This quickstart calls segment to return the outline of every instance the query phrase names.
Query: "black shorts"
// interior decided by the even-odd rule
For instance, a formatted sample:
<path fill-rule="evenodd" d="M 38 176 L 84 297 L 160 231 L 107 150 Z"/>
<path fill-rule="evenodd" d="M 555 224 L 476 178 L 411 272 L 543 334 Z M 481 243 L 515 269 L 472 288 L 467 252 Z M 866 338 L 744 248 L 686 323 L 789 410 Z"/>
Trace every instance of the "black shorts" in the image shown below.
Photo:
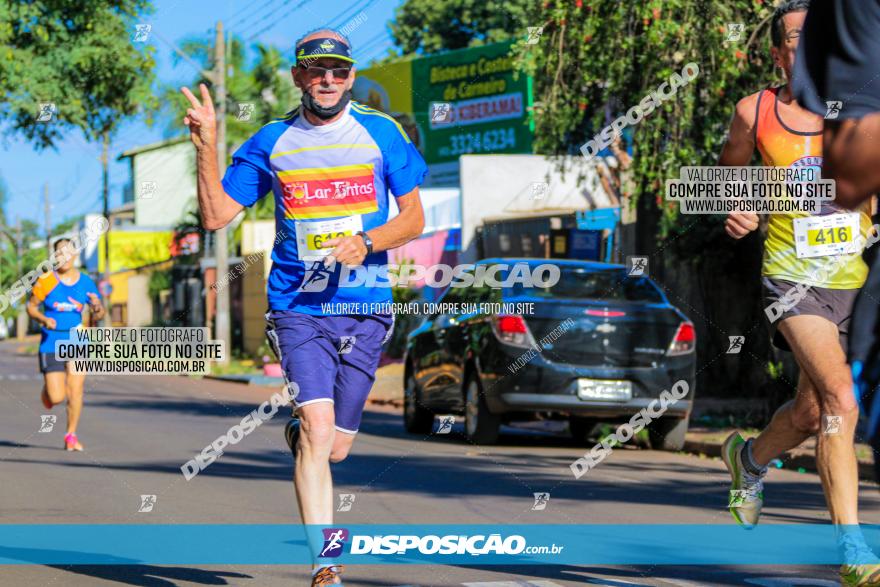
<path fill-rule="evenodd" d="M 788 317 L 800 315 L 813 315 L 820 316 L 834 323 L 838 329 L 841 347 L 846 353 L 848 346 L 848 338 L 853 308 L 859 289 L 831 289 L 813 286 L 805 290 L 803 297 L 790 307 L 793 294 L 797 293 L 797 287 L 805 287 L 795 282 L 766 277 L 762 277 L 765 307 L 769 308 L 766 313 L 769 320 L 771 338 L 775 347 L 791 352 L 789 344 L 778 330 L 779 324 Z"/>
<path fill-rule="evenodd" d="M 66 372 L 67 368 L 66 366 L 68 361 L 64 361 L 56 359 L 56 353 L 39 353 L 39 360 L 40 372 L 44 374 L 54 372 Z"/>
<path fill-rule="evenodd" d="M 871 113 L 880 111 L 880 76 L 876 73 L 880 58 L 880 0 L 825 0 L 811 2 L 801 35 L 793 72 L 793 85 L 795 97 L 800 104 L 812 112 L 824 116 L 829 113 L 829 102 L 841 102 L 838 113 L 828 118 L 859 119 Z"/>

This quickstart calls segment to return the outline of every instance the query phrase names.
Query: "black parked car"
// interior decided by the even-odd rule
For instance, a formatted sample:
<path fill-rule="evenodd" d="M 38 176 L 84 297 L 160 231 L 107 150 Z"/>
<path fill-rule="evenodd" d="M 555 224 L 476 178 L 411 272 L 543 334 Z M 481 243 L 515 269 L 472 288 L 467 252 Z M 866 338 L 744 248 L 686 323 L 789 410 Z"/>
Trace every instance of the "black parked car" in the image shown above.
<path fill-rule="evenodd" d="M 493 259 L 478 262 L 482 265 L 526 263 L 531 270 L 544 263 L 559 267 L 559 281 L 549 287 L 526 287 L 519 282 L 508 287 L 450 287 L 439 302 L 446 304 L 534 304 L 521 313 L 473 310 L 473 306 L 431 315 L 407 337 L 404 380 L 404 418 L 407 431 L 426 434 L 432 428 L 434 414 L 464 414 L 466 436 L 475 443 L 491 444 L 497 441 L 500 425 L 513 420 L 568 419 L 573 436 L 584 439 L 598 422 L 624 422 L 647 406 L 680 379 L 687 381 L 690 391 L 647 427 L 652 447 L 678 451 L 684 445 L 695 385 L 695 331 L 692 323 L 649 278 L 628 276 L 626 267 L 594 262 L 540 259 Z M 499 281 L 509 275 L 501 270 Z"/>

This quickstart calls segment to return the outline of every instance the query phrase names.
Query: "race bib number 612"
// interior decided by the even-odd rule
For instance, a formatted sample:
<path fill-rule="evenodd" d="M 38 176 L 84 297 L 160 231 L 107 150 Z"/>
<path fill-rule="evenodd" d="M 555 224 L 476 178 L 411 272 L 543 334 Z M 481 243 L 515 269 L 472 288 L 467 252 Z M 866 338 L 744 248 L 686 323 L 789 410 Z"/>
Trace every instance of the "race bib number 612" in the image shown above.
<path fill-rule="evenodd" d="M 342 238 L 354 234 L 350 231 L 340 231 L 335 233 L 331 232 L 320 234 L 312 234 L 308 235 L 308 248 L 316 250 L 323 248 L 325 242 L 335 238 Z"/>
<path fill-rule="evenodd" d="M 295 228 L 298 251 L 298 255 L 301 260 L 315 260 L 328 256 L 334 247 L 326 246 L 326 242 L 336 238 L 340 238 L 353 235 L 364 229 L 361 215 L 355 215 L 331 220 L 314 220 L 310 221 L 300 220 L 295 221 Z"/>

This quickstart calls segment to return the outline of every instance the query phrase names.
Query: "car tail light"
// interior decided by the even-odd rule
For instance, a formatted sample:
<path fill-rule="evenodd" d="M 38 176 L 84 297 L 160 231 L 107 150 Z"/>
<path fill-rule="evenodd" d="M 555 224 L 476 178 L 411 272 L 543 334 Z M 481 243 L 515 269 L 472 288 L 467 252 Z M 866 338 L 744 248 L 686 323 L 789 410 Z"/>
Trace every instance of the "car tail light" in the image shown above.
<path fill-rule="evenodd" d="M 499 341 L 505 344 L 526 348 L 533 346 L 534 340 L 523 317 L 518 315 L 496 315 L 493 320 L 493 330 L 495 335 Z"/>
<path fill-rule="evenodd" d="M 693 324 L 689 322 L 682 322 L 679 326 L 667 353 L 667 355 L 671 356 L 687 354 L 694 351 L 696 340 L 695 330 Z"/>
<path fill-rule="evenodd" d="M 597 310 L 589 309 L 585 311 L 585 314 L 590 316 L 609 317 L 621 317 L 626 315 L 626 312 L 622 311 L 610 310 Z"/>

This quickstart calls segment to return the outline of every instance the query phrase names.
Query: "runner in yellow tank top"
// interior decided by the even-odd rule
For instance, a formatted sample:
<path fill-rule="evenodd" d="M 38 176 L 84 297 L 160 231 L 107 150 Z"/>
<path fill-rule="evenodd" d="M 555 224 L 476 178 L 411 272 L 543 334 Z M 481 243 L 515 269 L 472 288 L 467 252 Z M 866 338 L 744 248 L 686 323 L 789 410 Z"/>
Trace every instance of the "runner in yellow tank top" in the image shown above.
<path fill-rule="evenodd" d="M 844 351 L 854 299 L 865 278 L 867 270 L 858 253 L 830 256 L 827 249 L 810 244 L 807 234 L 826 221 L 851 233 L 866 232 L 871 223 L 865 209 L 853 213 L 832 204 L 824 206 L 817 217 L 806 214 L 770 214 L 762 271 L 768 316 L 775 345 L 793 352 L 800 369 L 796 398 L 782 406 L 758 437 L 745 442 L 738 432 L 731 434 L 722 447 L 722 457 L 732 476 L 729 507 L 735 521 L 748 528 L 758 523 L 763 503 L 763 481 L 769 461 L 817 435 L 817 462 L 831 519 L 838 529 L 838 547 L 844 561 L 840 574 L 843 585 L 880 585 L 880 560 L 871 552 L 859 530 L 857 465 L 853 441 L 858 412 Z M 739 102 L 718 164 L 733 166 L 749 165 L 757 148 L 766 165 L 787 167 L 808 166 L 822 168 L 822 118 L 800 107 L 792 97 L 790 82 L 800 33 L 809 3 L 805 0 L 789 0 L 777 6 L 771 24 L 773 62 L 785 72 L 786 85 L 750 95 Z M 731 237 L 741 239 L 759 227 L 757 214 L 730 214 L 724 226 Z"/>
<path fill-rule="evenodd" d="M 847 254 L 846 259 L 834 264 L 830 270 L 827 256 L 819 256 L 798 258 L 795 245 L 794 220 L 810 216 L 805 213 L 782 213 L 770 215 L 766 239 L 762 276 L 831 289 L 857 289 L 861 287 L 867 274 L 867 268 L 859 253 Z M 818 130 L 801 131 L 788 125 L 780 114 L 779 94 L 784 87 L 768 89 L 756 94 L 755 123 L 753 127 L 754 142 L 762 157 L 764 165 L 782 167 L 812 167 L 819 173 L 822 165 L 822 140 L 821 119 L 804 111 L 799 112 L 791 118 L 797 122 L 805 121 L 810 129 L 818 125 Z M 858 212 L 852 212 L 832 202 L 824 204 L 819 215 L 824 216 L 832 214 L 854 214 L 857 220 L 863 238 L 871 226 L 868 203 L 863 204 Z M 793 107 L 802 110 L 788 98 L 790 103 L 782 106 L 787 112 Z"/>

